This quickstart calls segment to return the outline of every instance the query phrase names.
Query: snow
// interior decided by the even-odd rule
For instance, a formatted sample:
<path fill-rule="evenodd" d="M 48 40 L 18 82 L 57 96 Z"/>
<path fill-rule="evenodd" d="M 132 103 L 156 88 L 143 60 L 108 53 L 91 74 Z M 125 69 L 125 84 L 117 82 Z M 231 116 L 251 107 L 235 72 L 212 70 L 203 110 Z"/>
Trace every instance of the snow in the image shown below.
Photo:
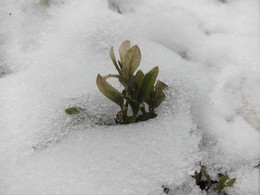
<path fill-rule="evenodd" d="M 230 194 L 243 195 L 254 195 L 259 193 L 259 170 L 251 168 L 259 162 L 260 100 L 259 31 L 259 3 L 255 0 L 228 0 L 224 2 L 215 0 L 198 0 L 194 1 L 182 0 L 95 0 L 66 0 L 0 0 L 0 147 L 0 194 L 8 195 L 21 194 L 53 194 L 142 195 L 146 194 L 155 195 L 164 194 L 161 185 L 169 186 L 171 194 L 202 194 L 190 176 L 199 168 L 199 161 L 203 162 L 214 176 L 220 170 L 238 179 L 233 188 L 229 190 Z M 119 108 L 101 95 L 96 86 L 95 79 L 97 74 L 105 75 L 116 72 L 108 55 L 110 47 L 114 46 L 116 52 L 120 43 L 127 39 L 139 46 L 142 53 L 142 60 L 140 68 L 146 72 L 156 65 L 160 68 L 159 79 L 168 84 L 167 100 L 156 111 L 159 117 L 145 122 L 123 126 L 102 126 L 94 124 L 101 120 L 112 120 Z M 80 106 L 86 108 L 92 119 L 82 116 L 78 118 L 65 115 L 64 109 L 71 106 Z"/>

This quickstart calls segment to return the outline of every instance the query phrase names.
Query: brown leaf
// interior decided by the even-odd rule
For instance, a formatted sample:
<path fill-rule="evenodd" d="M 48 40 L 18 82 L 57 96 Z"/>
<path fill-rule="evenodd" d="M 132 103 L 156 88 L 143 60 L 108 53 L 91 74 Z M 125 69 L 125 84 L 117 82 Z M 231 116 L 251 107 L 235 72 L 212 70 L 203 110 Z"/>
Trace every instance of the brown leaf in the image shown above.
<path fill-rule="evenodd" d="M 123 64 L 124 66 L 125 61 L 125 57 L 126 53 L 130 48 L 130 42 L 131 41 L 127 40 L 123 42 L 122 42 L 119 48 L 119 53 L 122 66 Z"/>
<path fill-rule="evenodd" d="M 113 87 L 107 82 L 106 82 L 100 74 L 98 74 L 96 79 L 96 83 L 101 93 L 106 96 L 106 97 L 120 106 L 122 106 L 124 102 L 124 100 L 121 93 Z"/>

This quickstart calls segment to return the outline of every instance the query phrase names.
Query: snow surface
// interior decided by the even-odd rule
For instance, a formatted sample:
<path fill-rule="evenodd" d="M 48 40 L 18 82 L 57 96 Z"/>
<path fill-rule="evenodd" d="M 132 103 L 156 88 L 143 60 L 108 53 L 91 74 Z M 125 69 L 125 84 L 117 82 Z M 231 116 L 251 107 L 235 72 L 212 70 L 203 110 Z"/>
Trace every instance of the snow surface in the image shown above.
<path fill-rule="evenodd" d="M 190 175 L 199 169 L 199 161 L 203 162 L 213 174 L 226 171 L 231 177 L 236 177 L 237 181 L 229 193 L 239 195 L 255 195 L 259 193 L 259 170 L 252 168 L 259 160 L 260 102 L 259 29 L 259 4 L 257 0 L 167 0 L 11 0 L 0 0 L 0 131 L 0 195 L 54 194 L 123 195 L 155 195 L 164 194 L 161 185 L 169 186 L 171 194 L 201 194 Z M 95 83 L 95 78 L 98 73 L 102 75 L 116 72 L 108 56 L 111 45 L 117 49 L 120 43 L 127 39 L 140 46 L 142 54 L 142 62 L 140 68 L 146 72 L 157 64 L 160 69 L 159 78 L 170 86 L 168 91 L 167 100 L 156 111 L 159 116 L 153 120 L 124 126 L 100 126 L 94 124 L 98 120 L 109 120 L 119 109 L 99 93 Z M 92 120 L 67 116 L 63 110 L 71 105 L 85 107 L 92 116 Z M 118 13 L 118 7 L 122 14 Z"/>

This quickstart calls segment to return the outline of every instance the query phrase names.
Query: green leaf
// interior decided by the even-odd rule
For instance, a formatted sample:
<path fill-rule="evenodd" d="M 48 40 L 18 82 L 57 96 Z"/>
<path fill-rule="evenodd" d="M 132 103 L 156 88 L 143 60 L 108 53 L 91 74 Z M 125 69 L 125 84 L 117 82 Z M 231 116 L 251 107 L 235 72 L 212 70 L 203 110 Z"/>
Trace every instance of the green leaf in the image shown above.
<path fill-rule="evenodd" d="M 160 81 L 156 81 L 158 82 L 156 83 L 154 91 L 151 92 L 150 95 L 146 96 L 146 98 L 144 100 L 149 106 L 150 107 L 153 109 L 159 107 L 162 102 L 166 99 L 166 96 L 164 92 L 162 91 L 165 90 L 167 87 L 168 86 L 164 83 Z"/>
<path fill-rule="evenodd" d="M 228 175 L 224 175 L 219 179 L 218 183 L 221 185 L 224 185 L 225 183 L 228 179 Z"/>
<path fill-rule="evenodd" d="M 217 186 L 219 191 L 222 191 L 220 190 L 224 189 L 225 185 L 225 183 L 228 179 L 228 175 L 225 175 L 221 177 L 218 181 Z"/>
<path fill-rule="evenodd" d="M 96 79 L 96 83 L 101 93 L 106 96 L 106 97 L 120 106 L 122 106 L 124 102 L 124 99 L 122 98 L 122 94 L 117 90 L 113 87 L 107 82 L 98 74 Z"/>
<path fill-rule="evenodd" d="M 137 89 L 141 84 L 144 77 L 144 73 L 140 70 L 139 70 L 134 77 L 134 85 L 136 88 Z"/>
<path fill-rule="evenodd" d="M 138 102 L 143 102 L 146 97 L 152 92 L 154 88 L 154 84 L 159 72 L 159 69 L 157 65 L 156 67 L 155 67 L 147 73 L 146 73 L 140 86 L 138 90 Z"/>
<path fill-rule="evenodd" d="M 155 88 L 161 91 L 166 90 L 168 87 L 168 85 L 163 82 L 159 80 L 156 82 Z"/>
<path fill-rule="evenodd" d="M 152 89 L 152 91 L 146 96 L 145 96 L 143 101 L 150 106 L 148 107 L 151 108 L 153 107 L 153 105 L 155 93 L 154 89 Z"/>
<path fill-rule="evenodd" d="M 129 80 L 136 70 L 140 64 L 141 60 L 141 53 L 139 47 L 135 45 L 136 46 L 134 46 L 128 50 L 127 51 L 125 55 L 125 63 L 123 65 L 122 71 L 123 77 L 127 80 Z"/>
<path fill-rule="evenodd" d="M 168 85 L 159 80 L 156 83 L 155 88 L 154 86 L 155 90 L 151 93 L 150 97 L 145 99 L 146 103 L 152 107 L 153 108 L 157 108 L 166 98 L 166 96 L 164 92 L 163 91 L 168 88 Z"/>
<path fill-rule="evenodd" d="M 161 92 L 157 91 L 155 94 L 153 101 L 152 107 L 155 108 L 157 108 L 166 98 L 166 96 L 164 92 L 160 91 Z"/>
<path fill-rule="evenodd" d="M 121 74 L 121 71 L 116 61 L 116 59 L 113 49 L 113 47 L 111 47 L 110 52 L 110 56 L 113 63 L 119 74 Z"/>
<path fill-rule="evenodd" d="M 122 42 L 119 48 L 119 53 L 122 66 L 123 64 L 124 66 L 125 61 L 125 57 L 127 52 L 130 48 L 130 42 L 131 41 L 127 40 L 123 42 Z"/>
<path fill-rule="evenodd" d="M 72 107 L 65 109 L 65 113 L 69 115 L 79 114 L 80 112 L 84 110 L 85 109 L 83 109 L 79 107 Z"/>
<path fill-rule="evenodd" d="M 226 187 L 232 187 L 236 180 L 236 178 L 234 178 L 230 180 L 226 183 Z"/>
<path fill-rule="evenodd" d="M 138 97 L 138 90 L 142 82 L 144 77 L 144 73 L 140 70 L 139 70 L 134 77 L 133 84 L 134 92 L 133 90 L 133 95 L 134 99 L 137 99 Z"/>

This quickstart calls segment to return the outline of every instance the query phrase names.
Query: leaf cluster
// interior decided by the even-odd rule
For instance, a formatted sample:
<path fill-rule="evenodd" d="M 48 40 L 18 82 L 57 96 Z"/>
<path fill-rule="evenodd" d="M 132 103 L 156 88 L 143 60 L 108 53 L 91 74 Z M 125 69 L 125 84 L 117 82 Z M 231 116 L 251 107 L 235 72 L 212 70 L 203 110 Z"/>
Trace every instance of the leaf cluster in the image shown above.
<path fill-rule="evenodd" d="M 236 178 L 230 179 L 228 175 L 226 174 L 219 173 L 218 175 L 218 179 L 215 180 L 211 179 L 210 175 L 207 173 L 206 168 L 205 166 L 201 166 L 201 168 L 199 172 L 195 171 L 194 175 L 191 176 L 195 179 L 197 185 L 199 186 L 201 190 L 209 191 L 212 190 L 216 192 L 218 194 L 222 193 L 226 194 L 227 193 L 223 190 L 228 187 L 232 187 L 236 180 Z"/>
<path fill-rule="evenodd" d="M 164 91 L 168 86 L 160 80 L 156 81 L 159 71 L 158 65 L 148 72 L 149 73 L 144 74 L 142 70 L 137 70 L 140 64 L 141 60 L 141 53 L 139 47 L 136 45 L 132 47 L 130 46 L 130 42 L 131 41 L 127 40 L 120 44 L 119 50 L 119 54 L 120 60 L 116 60 L 116 57 L 112 46 L 110 50 L 110 56 L 114 66 L 117 71 L 117 74 L 110 74 L 106 76 L 97 75 L 96 82 L 98 88 L 102 94 L 115 103 L 120 106 L 120 110 L 117 114 L 115 120 L 117 124 L 127 124 L 140 121 L 144 121 L 153 118 L 157 116 L 154 112 L 155 107 L 156 108 L 165 100 L 166 96 Z M 121 93 L 106 81 L 109 78 L 117 78 L 124 88 Z M 132 111 L 132 115 L 128 116 L 128 108 L 130 107 Z M 148 107 L 148 110 L 145 108 Z"/>
<path fill-rule="evenodd" d="M 232 187 L 236 180 L 236 178 L 231 179 L 230 180 L 228 175 L 222 175 L 219 179 L 217 183 L 216 190 L 218 194 L 225 188 L 228 187 Z"/>

